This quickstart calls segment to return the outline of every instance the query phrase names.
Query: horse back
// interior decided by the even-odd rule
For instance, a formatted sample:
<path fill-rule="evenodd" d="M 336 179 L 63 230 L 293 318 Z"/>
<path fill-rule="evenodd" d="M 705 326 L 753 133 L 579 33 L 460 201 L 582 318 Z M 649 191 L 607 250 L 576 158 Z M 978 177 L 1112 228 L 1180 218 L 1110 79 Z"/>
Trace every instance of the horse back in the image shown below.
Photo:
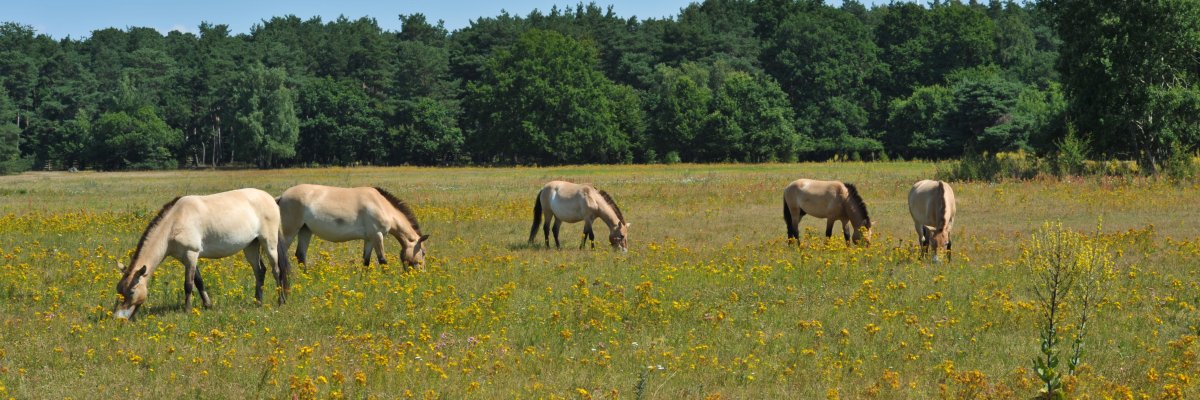
<path fill-rule="evenodd" d="M 951 220 L 955 211 L 953 192 L 949 185 L 941 181 L 923 180 L 914 184 L 909 193 L 909 207 L 911 216 L 917 224 L 941 228 Z"/>
<path fill-rule="evenodd" d="M 592 195 L 596 191 L 589 186 L 563 181 L 551 181 L 544 186 L 539 195 L 539 200 L 545 210 L 564 222 L 578 222 L 588 217 L 589 211 L 599 208 Z"/>
<path fill-rule="evenodd" d="M 183 196 L 172 209 L 170 236 L 183 248 L 200 250 L 203 258 L 217 258 L 227 256 L 240 250 L 256 239 L 261 237 L 273 242 L 278 235 L 280 223 L 280 214 L 274 198 L 259 189 L 241 189 L 214 194 L 201 196 Z"/>
<path fill-rule="evenodd" d="M 819 218 L 831 218 L 840 219 L 844 217 L 844 205 L 849 195 L 848 190 L 841 181 L 824 181 L 808 179 L 799 179 L 789 184 L 785 189 L 785 201 L 789 206 L 798 208 L 806 214 Z"/>

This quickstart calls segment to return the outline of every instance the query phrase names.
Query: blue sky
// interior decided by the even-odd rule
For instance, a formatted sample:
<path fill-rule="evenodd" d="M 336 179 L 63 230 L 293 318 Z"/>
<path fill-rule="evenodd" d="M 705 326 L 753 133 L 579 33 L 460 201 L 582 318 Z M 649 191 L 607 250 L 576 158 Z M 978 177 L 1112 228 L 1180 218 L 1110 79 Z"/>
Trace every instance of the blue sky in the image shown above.
<path fill-rule="evenodd" d="M 111 27 L 124 28 L 134 26 L 155 28 L 163 32 L 174 30 L 195 32 L 202 21 L 228 25 L 236 33 L 248 32 L 251 26 L 271 17 L 293 14 L 305 19 L 317 15 L 327 22 L 343 14 L 352 20 L 366 15 L 375 18 L 385 30 L 399 30 L 398 14 L 424 13 L 431 22 L 443 19 L 448 30 L 463 28 L 478 17 L 499 15 L 502 9 L 512 14 L 523 15 L 536 8 L 545 12 L 555 5 L 573 7 L 579 1 L 527 0 L 487 1 L 421 0 L 386 1 L 348 0 L 332 1 L 300 0 L 128 0 L 112 1 L 80 0 L 17 0 L 4 5 L 0 21 L 11 21 L 31 26 L 38 32 L 60 39 L 68 35 L 74 38 L 90 36 L 90 31 Z M 676 16 L 691 0 L 602 0 L 595 3 L 602 5 L 612 4 L 616 13 L 623 17 L 636 16 L 640 19 Z"/>
<path fill-rule="evenodd" d="M 85 0 L 17 0 L 4 4 L 0 22 L 11 21 L 31 26 L 38 32 L 60 39 L 69 35 L 77 39 L 89 36 L 91 31 L 104 28 L 151 27 L 165 33 L 174 30 L 195 32 L 202 21 L 227 25 L 236 33 L 247 33 L 251 26 L 271 17 L 293 14 L 305 19 L 317 15 L 327 22 L 343 14 L 352 20 L 366 15 L 375 18 L 385 30 L 399 30 L 398 14 L 424 13 L 431 22 L 444 19 L 446 28 L 452 31 L 469 25 L 470 21 L 479 17 L 499 15 L 502 9 L 516 15 L 525 15 L 534 8 L 547 12 L 552 6 L 572 7 L 580 1 L 525 0 L 486 1 L 422 0 L 382 1 L 352 0 L 328 1 L 304 0 L 127 0 L 109 1 Z M 636 16 L 640 19 L 673 17 L 693 0 L 596 0 L 601 6 L 613 5 L 616 14 L 625 17 Z M 840 4 L 841 0 L 832 0 L 829 4 Z"/>

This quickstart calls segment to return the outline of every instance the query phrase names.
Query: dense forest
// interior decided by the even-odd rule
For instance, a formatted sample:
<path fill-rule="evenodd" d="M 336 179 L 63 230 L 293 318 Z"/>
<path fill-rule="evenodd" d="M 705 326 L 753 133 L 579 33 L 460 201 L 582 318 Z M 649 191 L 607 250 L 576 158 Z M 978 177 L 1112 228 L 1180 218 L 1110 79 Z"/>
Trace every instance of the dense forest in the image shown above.
<path fill-rule="evenodd" d="M 0 24 L 0 170 L 84 168 L 106 170 L 210 166 L 387 165 L 622 163 L 825 160 L 834 157 L 947 159 L 971 153 L 1023 150 L 1049 156 L 1069 133 L 1089 145 L 1090 157 L 1135 159 L 1153 166 L 1173 154 L 1193 153 L 1200 139 L 1200 0 L 1113 1 L 1105 0 L 1043 0 L 1037 3 L 936 1 L 926 4 L 899 2 L 869 7 L 850 0 L 836 8 L 817 0 L 709 0 L 687 6 L 674 18 L 640 20 L 596 4 L 479 18 L 453 33 L 420 14 L 401 15 L 399 32 L 383 30 L 374 19 L 270 17 L 243 34 L 233 34 L 227 25 L 202 23 L 197 34 L 140 27 L 97 29 L 88 37 L 54 39 L 16 21 Z"/>

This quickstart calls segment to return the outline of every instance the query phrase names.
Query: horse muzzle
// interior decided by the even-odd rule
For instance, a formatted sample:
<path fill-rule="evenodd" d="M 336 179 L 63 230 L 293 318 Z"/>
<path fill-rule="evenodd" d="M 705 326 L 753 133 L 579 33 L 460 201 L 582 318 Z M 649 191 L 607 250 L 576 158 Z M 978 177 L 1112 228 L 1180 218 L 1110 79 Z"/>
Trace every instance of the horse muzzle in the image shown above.
<path fill-rule="evenodd" d="M 121 308 L 119 304 L 113 311 L 113 317 L 117 319 L 126 320 L 131 320 L 136 313 L 139 307 L 138 305 L 131 306 L 126 308 Z"/>

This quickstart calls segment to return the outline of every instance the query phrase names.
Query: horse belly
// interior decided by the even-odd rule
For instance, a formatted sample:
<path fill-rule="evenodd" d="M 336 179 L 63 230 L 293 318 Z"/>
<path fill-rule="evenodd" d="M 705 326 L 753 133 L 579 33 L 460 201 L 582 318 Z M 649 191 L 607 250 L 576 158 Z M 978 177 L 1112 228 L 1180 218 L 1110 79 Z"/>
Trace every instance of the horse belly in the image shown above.
<path fill-rule="evenodd" d="M 212 235 L 205 237 L 199 254 L 201 258 L 216 259 L 230 256 L 242 251 L 258 238 L 257 232 L 244 232 L 236 234 Z"/>
<path fill-rule="evenodd" d="M 806 215 L 818 218 L 828 218 L 835 214 L 835 211 L 840 208 L 829 203 L 831 202 L 816 199 L 806 198 L 800 202 L 800 208 L 804 211 Z"/>
<path fill-rule="evenodd" d="M 323 240 L 337 243 L 355 240 L 361 240 L 365 238 L 365 230 L 358 221 L 336 218 L 331 219 L 327 218 L 313 218 L 305 224 L 315 235 Z"/>
<path fill-rule="evenodd" d="M 550 208 L 555 217 L 564 222 L 571 223 L 582 221 L 585 217 L 580 207 L 572 202 L 566 202 L 555 196 L 551 198 L 550 204 Z"/>

